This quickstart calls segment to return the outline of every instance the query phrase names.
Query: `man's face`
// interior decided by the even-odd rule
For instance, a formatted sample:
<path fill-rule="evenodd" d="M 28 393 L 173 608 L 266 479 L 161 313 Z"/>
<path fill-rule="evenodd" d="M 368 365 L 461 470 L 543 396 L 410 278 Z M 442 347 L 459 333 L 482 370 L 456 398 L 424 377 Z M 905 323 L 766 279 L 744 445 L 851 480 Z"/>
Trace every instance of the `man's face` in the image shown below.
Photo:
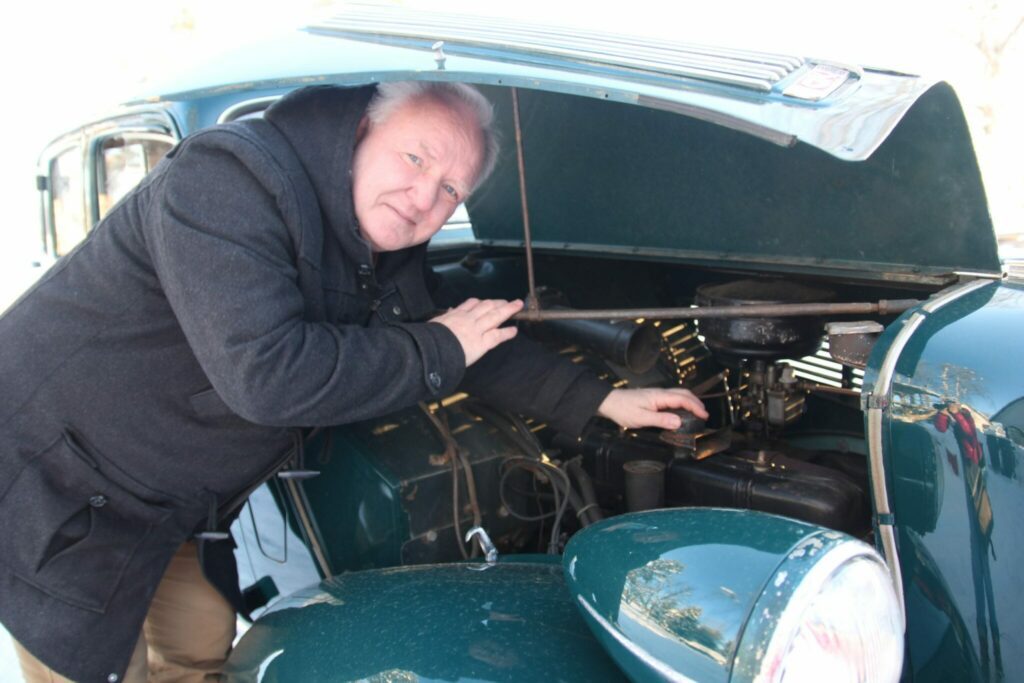
<path fill-rule="evenodd" d="M 398 108 L 383 122 L 375 124 L 366 119 L 353 159 L 352 169 L 353 203 L 361 234 L 375 252 L 393 251 L 425 242 L 439 230 L 469 193 L 481 164 L 482 152 L 482 137 L 474 117 L 467 111 L 450 109 L 429 99 L 413 99 Z"/>

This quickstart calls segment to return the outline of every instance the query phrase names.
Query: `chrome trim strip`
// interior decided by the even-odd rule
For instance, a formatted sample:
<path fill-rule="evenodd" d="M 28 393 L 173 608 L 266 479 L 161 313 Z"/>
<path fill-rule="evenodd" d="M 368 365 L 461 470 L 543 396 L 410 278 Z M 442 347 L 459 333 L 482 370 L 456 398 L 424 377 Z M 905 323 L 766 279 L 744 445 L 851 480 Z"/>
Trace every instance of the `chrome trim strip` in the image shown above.
<path fill-rule="evenodd" d="M 892 515 L 888 496 L 883 454 L 883 427 L 884 410 L 880 408 L 870 408 L 866 411 L 868 435 L 869 461 L 872 495 L 877 515 Z M 912 335 L 925 319 L 925 315 L 915 312 L 907 320 L 890 347 L 881 367 L 874 389 L 874 395 L 888 397 L 896 362 Z M 895 531 L 892 524 L 879 522 L 878 527 L 883 556 L 890 573 L 894 588 L 900 600 L 900 608 L 905 628 L 906 620 L 902 575 L 895 537 Z"/>
<path fill-rule="evenodd" d="M 280 94 L 275 96 L 268 96 L 247 100 L 234 104 L 223 111 L 218 117 L 216 123 L 220 124 L 232 121 L 239 117 L 257 110 L 265 109 L 282 97 Z"/>
<path fill-rule="evenodd" d="M 882 428 L 883 424 L 883 408 L 868 408 L 867 413 L 869 454 L 872 483 L 872 493 L 877 514 L 887 515 L 891 513 L 886 486 L 884 465 L 882 456 L 883 450 Z M 909 317 L 891 345 L 880 369 L 872 395 L 876 397 L 888 397 L 896 363 L 899 357 L 912 335 L 925 319 L 925 315 L 916 311 Z"/>
<path fill-rule="evenodd" d="M 138 139 L 154 140 L 177 142 L 178 138 L 164 129 L 158 129 L 153 127 L 137 126 L 130 126 L 128 127 L 115 127 L 104 131 L 98 132 L 90 136 L 94 139 L 102 139 L 120 136 L 129 136 Z"/>
<path fill-rule="evenodd" d="M 562 48 L 569 43 L 603 48 L 602 53 L 607 54 L 609 46 L 622 45 L 632 54 L 638 49 L 651 52 L 681 53 L 738 59 L 790 71 L 804 63 L 804 59 L 792 55 L 708 46 L 668 40 L 649 36 L 630 36 L 598 30 L 583 30 L 570 26 L 560 26 L 515 20 L 512 24 L 508 18 L 414 10 L 386 5 L 350 2 L 342 12 L 313 25 L 343 29 L 365 25 L 367 32 L 418 35 L 428 34 L 443 40 L 441 33 L 450 31 L 483 37 L 495 43 L 500 43 L 495 36 L 518 36 L 539 46 Z"/>
<path fill-rule="evenodd" d="M 940 292 L 933 298 L 923 304 L 921 309 L 927 313 L 933 313 L 953 301 L 973 291 L 991 283 L 993 280 L 986 279 L 966 282 L 949 288 Z"/>
<path fill-rule="evenodd" d="M 309 26 L 306 30 L 352 39 L 397 44 L 428 49 L 441 40 L 447 53 L 477 56 L 496 50 L 518 53 L 517 57 L 527 61 L 566 60 L 588 70 L 624 72 L 628 74 L 699 79 L 764 92 L 770 92 L 773 85 L 803 65 L 806 60 L 794 56 L 748 51 L 711 48 L 699 45 L 642 37 L 629 38 L 616 34 L 509 21 L 498 17 L 478 17 L 364 3 L 351 3 L 339 14 Z"/>
<path fill-rule="evenodd" d="M 899 564 L 894 525 L 889 524 L 879 524 L 879 534 L 883 550 L 883 554 L 892 579 L 893 586 L 899 603 L 903 629 L 906 630 L 906 612 L 904 590 L 901 570 Z"/>
<path fill-rule="evenodd" d="M 973 271 L 954 271 L 954 274 L 960 277 L 967 278 L 979 278 L 995 280 L 1000 280 L 1004 278 L 1004 273 Z"/>
<path fill-rule="evenodd" d="M 307 501 L 298 480 L 286 478 L 283 482 L 290 498 L 297 515 L 297 520 L 301 526 L 317 564 L 324 578 L 329 578 L 334 575 L 323 546 L 322 539 L 312 520 Z"/>
<path fill-rule="evenodd" d="M 965 295 L 991 283 L 991 280 L 976 280 L 957 285 L 941 292 L 934 298 L 921 305 L 920 310 L 912 313 L 889 347 L 878 374 L 872 393 L 875 397 L 890 398 L 896 363 L 913 335 L 929 315 Z M 869 461 L 872 483 L 871 487 L 876 515 L 892 515 L 885 478 L 883 432 L 884 420 L 884 408 L 867 408 L 866 413 L 868 435 Z M 894 587 L 899 597 L 905 625 L 905 610 L 902 575 L 899 561 L 895 528 L 891 523 L 879 523 L 878 528 L 883 554 L 892 576 Z"/>

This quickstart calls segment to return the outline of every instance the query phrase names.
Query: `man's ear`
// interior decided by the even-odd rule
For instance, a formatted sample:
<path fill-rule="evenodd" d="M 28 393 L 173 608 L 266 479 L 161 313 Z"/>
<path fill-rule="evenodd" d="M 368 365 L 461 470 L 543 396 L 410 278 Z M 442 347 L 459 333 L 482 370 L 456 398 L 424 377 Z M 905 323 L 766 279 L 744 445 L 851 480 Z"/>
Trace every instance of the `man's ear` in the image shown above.
<path fill-rule="evenodd" d="M 371 125 L 368 115 L 363 115 L 357 127 L 355 138 L 355 143 L 359 144 L 368 132 Z"/>

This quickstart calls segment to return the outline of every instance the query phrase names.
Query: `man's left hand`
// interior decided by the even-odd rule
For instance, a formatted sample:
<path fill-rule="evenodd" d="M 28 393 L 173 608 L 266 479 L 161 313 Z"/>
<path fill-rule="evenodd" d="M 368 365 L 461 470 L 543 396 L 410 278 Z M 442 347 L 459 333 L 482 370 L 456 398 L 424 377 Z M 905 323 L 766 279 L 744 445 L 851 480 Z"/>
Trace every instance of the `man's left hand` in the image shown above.
<path fill-rule="evenodd" d="M 658 389 L 644 388 L 646 389 L 615 389 L 605 399 L 598 408 L 598 414 L 615 422 L 624 428 L 656 427 L 670 430 L 679 428 L 681 421 L 680 417 L 672 413 L 662 411 L 670 409 L 684 409 L 703 419 L 708 419 L 708 414 L 702 403 L 692 392 L 680 388 Z"/>

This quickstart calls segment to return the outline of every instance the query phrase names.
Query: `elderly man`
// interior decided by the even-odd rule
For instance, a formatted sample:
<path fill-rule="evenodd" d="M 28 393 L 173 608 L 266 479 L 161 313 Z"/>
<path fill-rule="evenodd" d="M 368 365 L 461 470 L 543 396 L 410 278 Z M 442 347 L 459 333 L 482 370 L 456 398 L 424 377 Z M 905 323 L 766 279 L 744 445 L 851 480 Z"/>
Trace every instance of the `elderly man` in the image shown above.
<path fill-rule="evenodd" d="M 625 426 L 676 427 L 680 419 L 663 408 L 685 408 L 703 415 L 701 403 L 684 390 L 615 391 L 577 366 L 544 352 L 504 324 L 522 303 L 470 299 L 438 315 L 427 284 L 426 243 L 493 168 L 497 154 L 489 104 L 475 89 L 456 84 L 398 83 L 372 88 L 317 87 L 298 91 L 271 107 L 264 118 L 209 129 L 187 138 L 74 249 L 0 319 L 0 515 L 10 523 L 0 538 L 0 618 L 14 636 L 28 680 L 145 681 L 149 669 L 162 680 L 201 680 L 217 671 L 230 646 L 238 594 L 223 523 L 255 487 L 289 462 L 301 465 L 303 427 L 339 424 L 373 417 L 462 388 L 511 409 L 543 416 L 562 431 L 576 434 L 595 411 Z M 200 562 L 220 593 L 202 578 Z"/>

